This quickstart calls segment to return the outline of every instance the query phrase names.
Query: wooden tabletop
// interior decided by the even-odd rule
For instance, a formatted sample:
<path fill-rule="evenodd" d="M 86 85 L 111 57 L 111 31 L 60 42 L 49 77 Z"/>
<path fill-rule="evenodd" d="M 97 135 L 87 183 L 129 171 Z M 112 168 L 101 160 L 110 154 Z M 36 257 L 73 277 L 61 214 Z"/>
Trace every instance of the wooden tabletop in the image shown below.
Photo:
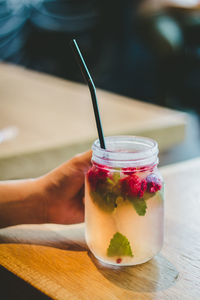
<path fill-rule="evenodd" d="M 84 151 L 91 147 L 92 142 L 97 138 L 97 133 L 91 101 L 90 95 L 87 86 L 60 79 L 47 75 L 10 65 L 0 64 L 0 130 L 9 126 L 15 126 L 18 130 L 17 136 L 0 144 L 0 179 L 10 179 L 39 176 L 50 170 L 65 161 L 73 155 L 79 152 Z M 186 119 L 186 115 L 183 113 L 138 101 L 97 89 L 97 93 L 102 120 L 103 127 L 105 135 L 117 135 L 124 134 L 139 135 L 151 137 L 158 141 L 160 150 L 165 150 L 183 141 L 185 135 Z"/>
<path fill-rule="evenodd" d="M 0 230 L 0 265 L 1 265 L 53 299 L 63 300 L 68 299 L 86 300 L 91 299 L 138 300 L 149 299 L 198 300 L 200 296 L 200 222 L 199 214 L 200 206 L 199 179 L 200 175 L 200 158 L 189 161 L 161 168 L 166 183 L 165 228 L 165 239 L 164 246 L 160 254 L 150 261 L 142 265 L 131 267 L 115 268 L 111 269 L 98 263 L 96 259 L 87 251 L 84 238 L 84 224 L 72 225 L 68 226 L 51 224 L 35 225 L 24 225 L 7 228 Z M 12 278 L 8 285 L 11 286 L 16 279 Z"/>

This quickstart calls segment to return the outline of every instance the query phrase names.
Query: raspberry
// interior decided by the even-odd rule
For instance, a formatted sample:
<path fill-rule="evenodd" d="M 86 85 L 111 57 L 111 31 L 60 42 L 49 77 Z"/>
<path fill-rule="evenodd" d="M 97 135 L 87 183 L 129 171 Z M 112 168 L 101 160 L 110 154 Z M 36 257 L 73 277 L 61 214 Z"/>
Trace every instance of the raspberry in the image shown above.
<path fill-rule="evenodd" d="M 88 180 L 91 186 L 91 187 L 95 189 L 96 188 L 97 180 L 96 173 L 94 169 L 92 168 L 88 170 L 87 175 Z"/>
<path fill-rule="evenodd" d="M 146 177 L 147 187 L 147 191 L 151 193 L 155 193 L 156 192 L 162 188 L 162 182 L 160 178 L 155 174 L 151 174 Z"/>
<path fill-rule="evenodd" d="M 108 175 L 108 171 L 104 169 L 100 168 L 99 168 L 97 172 L 97 174 L 98 180 L 102 181 L 106 181 L 104 180 L 106 179 Z"/>
<path fill-rule="evenodd" d="M 126 175 L 131 175 L 137 172 L 144 172 L 148 170 L 151 172 L 152 172 L 156 165 L 146 165 L 148 166 L 143 166 L 135 168 L 133 167 L 122 168 L 122 173 Z"/>
<path fill-rule="evenodd" d="M 130 196 L 138 196 L 139 193 L 141 188 L 141 182 L 139 177 L 135 175 L 132 175 L 129 180 L 129 185 L 130 189 L 129 192 Z"/>
<path fill-rule="evenodd" d="M 94 167 L 90 168 L 87 174 L 87 177 L 90 184 L 93 189 L 96 189 L 98 185 L 104 183 L 108 175 L 108 171 L 102 168 L 101 168 Z"/>
<path fill-rule="evenodd" d="M 139 167 L 137 168 L 138 172 L 143 172 L 148 171 L 152 172 L 156 166 L 157 165 L 147 165 L 145 166 Z"/>
<path fill-rule="evenodd" d="M 140 180 L 140 178 L 139 177 L 135 175 L 131 175 L 131 176 L 126 177 L 120 180 L 122 193 L 123 194 L 126 196 L 142 197 L 146 189 L 146 181 L 144 180 Z"/>
<path fill-rule="evenodd" d="M 141 166 L 143 167 L 139 167 L 137 168 L 139 172 L 143 172 L 148 170 L 149 168 L 149 166 Z"/>
<path fill-rule="evenodd" d="M 147 187 L 147 183 L 145 179 L 144 178 L 141 182 L 141 188 L 138 195 L 140 199 L 141 198 L 143 197 L 145 190 L 146 192 Z"/>
<path fill-rule="evenodd" d="M 126 168 L 122 168 L 122 173 L 126 175 L 130 175 L 134 174 L 137 170 L 137 168 L 132 167 L 128 167 Z"/>
<path fill-rule="evenodd" d="M 122 195 L 126 196 L 128 194 L 129 186 L 128 181 L 128 177 L 123 177 L 125 178 L 120 179 L 120 186 L 122 194 Z"/>
<path fill-rule="evenodd" d="M 120 264 L 122 261 L 121 257 L 120 259 L 119 257 L 117 260 L 116 258 L 116 263 Z"/>

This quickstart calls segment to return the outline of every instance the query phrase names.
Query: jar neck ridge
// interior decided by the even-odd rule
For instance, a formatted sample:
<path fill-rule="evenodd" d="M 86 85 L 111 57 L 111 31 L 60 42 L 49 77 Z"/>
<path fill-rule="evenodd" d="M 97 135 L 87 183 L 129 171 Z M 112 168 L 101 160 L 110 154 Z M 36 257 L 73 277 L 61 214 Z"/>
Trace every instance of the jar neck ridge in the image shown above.
<path fill-rule="evenodd" d="M 112 136 L 105 138 L 106 149 L 102 149 L 100 146 L 99 140 L 95 141 L 92 147 L 93 152 L 92 159 L 93 162 L 99 165 L 110 168 L 128 168 L 128 167 L 141 169 L 146 168 L 156 167 L 158 163 L 158 147 L 157 142 L 151 139 L 143 137 L 133 136 Z"/>

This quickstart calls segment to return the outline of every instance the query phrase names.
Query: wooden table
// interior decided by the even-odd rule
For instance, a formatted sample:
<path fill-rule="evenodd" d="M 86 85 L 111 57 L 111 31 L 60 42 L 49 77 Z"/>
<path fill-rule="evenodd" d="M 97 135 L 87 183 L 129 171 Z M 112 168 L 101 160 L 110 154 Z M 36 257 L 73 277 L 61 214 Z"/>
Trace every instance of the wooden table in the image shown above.
<path fill-rule="evenodd" d="M 16 126 L 19 130 L 19 134 L 13 139 L 0 144 L 0 179 L 10 179 L 39 176 L 50 170 L 65 161 L 74 154 L 86 150 L 91 147 L 92 142 L 97 138 L 97 134 L 90 96 L 87 86 L 75 83 L 10 65 L 0 64 L 0 129 L 10 126 Z M 105 135 L 133 134 L 151 137 L 158 141 L 160 150 L 166 150 L 175 145 L 183 141 L 185 135 L 186 119 L 186 115 L 180 112 L 145 103 L 107 92 L 101 90 L 97 90 L 102 121 Z"/>
<path fill-rule="evenodd" d="M 86 300 L 90 299 L 139 300 L 146 299 L 200 300 L 200 194 L 199 189 L 200 167 L 200 157 L 193 160 L 161 168 L 166 184 L 166 198 L 165 239 L 164 246 L 160 254 L 150 261 L 140 266 L 111 269 L 101 265 L 88 253 L 84 238 L 84 224 L 69 226 L 51 224 L 37 225 L 24 225 L 7 228 L 0 230 L 0 265 L 1 265 L 53 299 L 63 300 L 68 299 Z M 27 292 L 26 299 L 40 299 L 31 297 L 34 291 L 30 288 Z M 17 278 L 13 276 L 9 282 L 11 289 Z"/>

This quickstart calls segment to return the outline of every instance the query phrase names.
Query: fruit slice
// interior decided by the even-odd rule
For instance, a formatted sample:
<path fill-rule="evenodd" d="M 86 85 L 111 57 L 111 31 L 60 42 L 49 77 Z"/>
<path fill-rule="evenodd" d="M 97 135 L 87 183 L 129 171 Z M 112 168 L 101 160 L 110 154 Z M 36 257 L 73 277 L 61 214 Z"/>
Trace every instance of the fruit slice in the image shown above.
<path fill-rule="evenodd" d="M 118 232 L 116 233 L 115 233 L 112 239 L 111 238 L 110 244 L 107 250 L 107 255 L 111 257 L 114 256 L 129 256 L 133 257 L 132 250 L 130 244 L 128 240 L 125 236 Z"/>

